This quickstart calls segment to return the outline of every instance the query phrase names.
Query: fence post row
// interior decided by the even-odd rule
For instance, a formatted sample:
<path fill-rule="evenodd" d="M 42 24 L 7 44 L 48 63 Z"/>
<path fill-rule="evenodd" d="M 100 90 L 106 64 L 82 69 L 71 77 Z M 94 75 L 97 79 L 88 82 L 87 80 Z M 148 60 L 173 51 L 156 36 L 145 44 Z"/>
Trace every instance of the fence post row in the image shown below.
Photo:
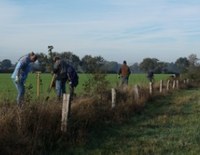
<path fill-rule="evenodd" d="M 160 90 L 159 88 L 160 92 L 161 93 L 162 93 L 163 87 L 163 80 L 160 80 Z"/>
<path fill-rule="evenodd" d="M 179 80 L 176 80 L 176 88 L 179 89 Z"/>
<path fill-rule="evenodd" d="M 112 88 L 111 90 L 112 98 L 112 102 L 110 103 L 112 103 L 111 107 L 114 108 L 116 104 L 116 92 L 115 88 Z"/>
<path fill-rule="evenodd" d="M 134 92 L 136 101 L 140 100 L 139 99 L 139 87 L 140 86 L 136 85 L 134 87 Z"/>
<path fill-rule="evenodd" d="M 169 90 L 170 86 L 170 80 L 167 81 L 167 87 L 166 85 L 167 92 Z"/>
<path fill-rule="evenodd" d="M 62 132 L 66 132 L 67 130 L 68 115 L 70 102 L 70 94 L 63 94 L 63 100 L 62 111 L 61 126 L 61 130 Z"/>
<path fill-rule="evenodd" d="M 152 94 L 153 92 L 153 83 L 151 81 L 149 84 L 149 93 Z"/>
<path fill-rule="evenodd" d="M 172 88 L 175 89 L 176 85 L 176 80 L 173 80 L 173 83 Z"/>

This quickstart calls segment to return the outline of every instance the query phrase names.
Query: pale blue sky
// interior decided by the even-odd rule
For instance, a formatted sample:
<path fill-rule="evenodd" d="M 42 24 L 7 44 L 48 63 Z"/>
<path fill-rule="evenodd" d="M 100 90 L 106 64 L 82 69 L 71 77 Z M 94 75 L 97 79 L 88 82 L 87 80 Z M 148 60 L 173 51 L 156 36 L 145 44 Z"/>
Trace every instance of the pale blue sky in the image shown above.
<path fill-rule="evenodd" d="M 0 61 L 6 58 L 10 58 L 14 64 L 20 56 L 32 51 L 47 53 L 47 49 L 48 45 L 53 45 L 56 52 L 71 51 L 81 58 L 87 54 L 94 56 L 103 56 L 106 60 L 122 62 L 123 60 L 127 60 L 128 64 L 132 64 L 136 62 L 140 62 L 146 57 L 157 58 L 161 61 L 169 62 L 173 62 L 180 57 L 187 57 L 191 54 L 196 54 L 198 58 L 200 55 L 200 0 L 0 0 Z"/>

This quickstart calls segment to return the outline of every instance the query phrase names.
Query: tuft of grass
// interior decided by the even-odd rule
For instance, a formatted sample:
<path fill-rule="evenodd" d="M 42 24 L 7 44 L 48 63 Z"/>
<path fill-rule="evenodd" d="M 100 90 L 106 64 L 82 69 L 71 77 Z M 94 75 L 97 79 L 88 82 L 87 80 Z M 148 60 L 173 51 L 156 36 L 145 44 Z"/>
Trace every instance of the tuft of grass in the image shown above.
<path fill-rule="evenodd" d="M 61 133 L 60 129 L 61 123 L 61 102 L 59 103 L 52 99 L 47 102 L 42 100 L 27 99 L 26 103 L 20 110 L 16 105 L 11 102 L 4 102 L 0 104 L 0 154 L 49 154 L 52 152 L 59 152 L 69 153 L 69 154 L 86 152 L 88 154 L 92 153 L 103 154 L 116 154 L 131 153 L 135 152 L 139 154 L 146 154 L 163 153 L 162 142 L 163 138 L 169 140 L 169 145 L 175 146 L 170 141 L 171 139 L 177 141 L 177 138 L 170 135 L 165 132 L 170 130 L 174 125 L 171 116 L 177 116 L 180 114 L 187 115 L 189 110 L 193 108 L 188 104 L 177 104 L 173 103 L 176 99 L 180 98 L 178 93 L 169 92 L 173 96 L 162 99 L 165 94 L 154 93 L 150 95 L 147 87 L 143 86 L 139 86 L 139 99 L 137 99 L 132 86 L 121 88 L 117 88 L 117 99 L 115 108 L 111 108 L 111 90 L 105 89 L 103 84 L 107 83 L 104 77 L 100 77 L 100 80 L 103 79 L 102 83 L 94 82 L 96 90 L 91 92 L 92 94 L 81 96 L 74 98 L 72 104 L 71 115 L 69 119 L 67 133 Z M 119 128 L 119 124 L 123 125 L 123 132 L 120 132 Z M 194 102 L 194 97 L 188 97 L 188 101 Z M 28 95 L 32 94 L 32 86 L 28 93 Z M 178 129 L 177 134 L 173 134 L 176 136 L 181 132 Z M 178 121 L 182 119 L 181 117 L 177 117 Z M 199 97 L 197 93 L 195 97 Z M 128 141 L 130 137 L 132 141 Z M 126 146 L 122 145 L 126 142 Z M 162 131 L 165 131 L 163 135 Z M 160 133 L 157 135 L 154 133 Z"/>

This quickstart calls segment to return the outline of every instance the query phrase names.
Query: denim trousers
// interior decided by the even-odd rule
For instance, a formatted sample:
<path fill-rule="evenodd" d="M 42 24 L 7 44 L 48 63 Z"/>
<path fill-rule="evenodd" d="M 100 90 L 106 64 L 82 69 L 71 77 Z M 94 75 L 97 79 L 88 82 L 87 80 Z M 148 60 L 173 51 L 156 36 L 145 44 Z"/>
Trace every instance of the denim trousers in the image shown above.
<path fill-rule="evenodd" d="M 64 79 L 62 80 L 56 80 L 56 91 L 58 99 L 60 99 L 63 94 L 66 93 L 66 80 Z"/>
<path fill-rule="evenodd" d="M 16 87 L 18 93 L 17 98 L 17 104 L 20 106 L 23 102 L 24 98 L 25 90 L 24 82 L 20 81 L 16 83 L 15 80 L 16 79 L 12 79 L 14 84 Z"/>
<path fill-rule="evenodd" d="M 121 85 L 128 85 L 128 77 L 121 77 Z"/>

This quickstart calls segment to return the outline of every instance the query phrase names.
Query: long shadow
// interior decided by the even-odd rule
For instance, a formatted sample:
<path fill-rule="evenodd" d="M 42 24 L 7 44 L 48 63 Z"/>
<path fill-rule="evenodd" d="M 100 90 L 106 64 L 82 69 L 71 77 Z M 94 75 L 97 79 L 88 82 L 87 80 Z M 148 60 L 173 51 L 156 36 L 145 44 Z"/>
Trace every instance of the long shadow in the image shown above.
<path fill-rule="evenodd" d="M 127 120 L 120 124 L 118 123 L 102 124 L 98 124 L 98 123 L 92 128 L 90 130 L 88 141 L 85 146 L 85 149 L 91 150 L 101 148 L 102 144 L 106 143 L 107 140 L 111 138 L 112 139 L 117 139 L 117 137 L 124 136 L 132 136 L 136 138 L 142 136 L 143 132 L 141 132 L 141 129 L 146 128 L 156 129 L 162 127 L 158 124 L 154 125 L 149 124 L 143 125 L 143 123 L 158 116 L 168 112 L 168 108 L 166 107 L 170 107 L 171 102 L 173 98 L 171 95 L 160 98 L 161 97 L 159 97 L 148 102 L 146 104 L 143 110 L 139 112 L 135 113 Z M 125 135 L 121 132 L 125 126 L 127 128 L 132 128 L 137 131 L 137 130 L 139 131 L 134 133 L 136 134 L 130 133 L 132 134 Z M 161 126 L 166 128 L 170 128 L 170 126 Z"/>
<path fill-rule="evenodd" d="M 152 138 L 151 135 L 154 138 L 158 136 L 160 132 L 169 130 L 174 127 L 178 127 L 178 124 L 164 123 L 158 124 L 155 120 L 161 116 L 160 119 L 164 116 L 169 117 L 167 116 L 186 115 L 194 114 L 189 110 L 185 111 L 184 109 L 188 109 L 192 105 L 184 104 L 178 111 L 174 105 L 174 98 L 176 98 L 178 94 L 177 93 L 173 94 L 170 94 L 166 96 L 158 97 L 154 98 L 147 102 L 142 110 L 138 112 L 134 112 L 132 116 L 128 119 L 120 123 L 112 122 L 106 122 L 108 123 L 103 122 L 99 123 L 99 122 L 94 123 L 92 127 L 89 129 L 88 138 L 85 144 L 78 147 L 73 148 L 77 149 L 82 152 L 82 151 L 87 153 L 94 150 L 115 150 L 119 149 L 118 146 L 127 150 L 126 141 L 131 140 L 136 141 L 142 138 Z M 139 143 L 134 145 L 140 145 L 140 141 Z"/>

